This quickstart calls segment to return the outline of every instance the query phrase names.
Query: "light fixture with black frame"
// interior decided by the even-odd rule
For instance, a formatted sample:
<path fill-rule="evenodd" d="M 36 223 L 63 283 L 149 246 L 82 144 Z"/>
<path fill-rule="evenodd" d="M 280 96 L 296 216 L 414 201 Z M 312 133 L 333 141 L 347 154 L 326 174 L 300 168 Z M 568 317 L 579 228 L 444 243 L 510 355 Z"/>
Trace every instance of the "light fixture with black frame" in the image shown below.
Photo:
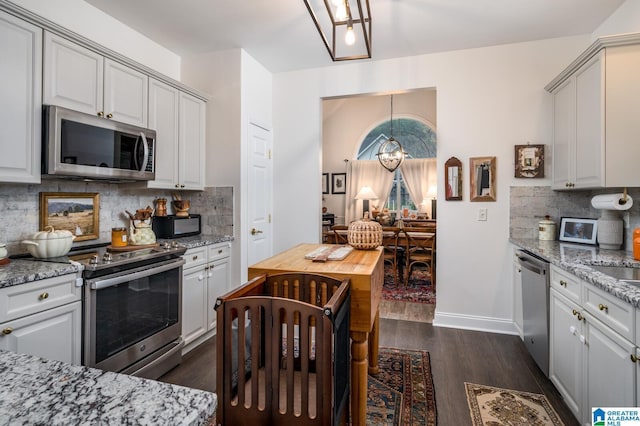
<path fill-rule="evenodd" d="M 341 61 L 371 58 L 371 17 L 369 0 L 322 0 L 303 0 L 308 10 L 331 58 L 334 62 Z M 343 42 L 336 41 L 342 36 Z M 354 6 L 350 5 L 353 1 Z"/>

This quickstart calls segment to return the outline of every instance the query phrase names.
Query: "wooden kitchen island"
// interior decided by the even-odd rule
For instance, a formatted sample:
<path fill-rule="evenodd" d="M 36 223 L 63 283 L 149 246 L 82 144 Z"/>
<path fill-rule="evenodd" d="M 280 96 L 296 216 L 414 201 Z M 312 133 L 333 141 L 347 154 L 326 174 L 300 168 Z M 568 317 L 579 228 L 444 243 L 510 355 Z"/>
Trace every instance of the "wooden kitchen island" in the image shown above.
<path fill-rule="evenodd" d="M 272 274 L 290 272 L 300 272 L 322 274 L 340 279 L 349 278 L 351 283 L 350 335 L 351 339 L 351 412 L 353 425 L 365 425 L 367 398 L 367 373 L 378 374 L 379 310 L 384 278 L 382 248 L 371 250 L 354 250 L 341 261 L 313 262 L 304 256 L 322 246 L 318 244 L 300 244 L 292 248 L 249 267 L 248 272 L 249 280 L 263 273 Z"/>

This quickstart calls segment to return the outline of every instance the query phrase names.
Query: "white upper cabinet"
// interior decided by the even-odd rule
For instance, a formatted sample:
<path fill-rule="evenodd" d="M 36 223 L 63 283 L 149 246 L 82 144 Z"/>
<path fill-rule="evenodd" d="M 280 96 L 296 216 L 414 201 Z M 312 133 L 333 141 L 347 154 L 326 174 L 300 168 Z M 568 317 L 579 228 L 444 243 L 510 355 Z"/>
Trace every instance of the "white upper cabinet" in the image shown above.
<path fill-rule="evenodd" d="M 143 127 L 147 127 L 148 92 L 148 79 L 146 75 L 68 40 L 45 31 L 44 44 L 44 96 L 43 103 L 57 105 L 94 115 L 98 115 L 121 122 Z"/>
<path fill-rule="evenodd" d="M 41 90 L 42 68 L 42 29 L 0 11 L 0 64 L 0 92 L 3 96 L 0 105 L 0 182 L 40 183 L 41 124 L 42 116 Z"/>
<path fill-rule="evenodd" d="M 148 182 L 148 187 L 153 188 L 192 190 L 204 190 L 204 164 L 206 105 L 203 101 L 156 80 L 150 78 L 149 103 L 149 128 L 156 130 L 156 153 L 155 180 Z"/>
<path fill-rule="evenodd" d="M 553 170 L 552 189 L 573 189 L 640 186 L 640 173 L 637 173 L 636 159 L 640 157 L 640 144 L 636 141 L 640 126 L 636 111 L 640 110 L 640 44 L 640 39 L 632 41 L 632 44 L 616 45 L 630 40 L 626 39 L 620 41 L 608 40 L 606 47 L 596 44 L 546 87 L 553 94 Z"/>
<path fill-rule="evenodd" d="M 203 101 L 185 93 L 180 93 L 179 124 L 179 150 L 180 148 L 179 161 L 180 189 L 203 189 L 205 176 L 205 138 L 206 116 L 206 105 Z"/>
<path fill-rule="evenodd" d="M 154 79 L 150 79 L 149 84 L 149 128 L 156 130 L 155 153 L 155 180 L 147 183 L 149 188 L 175 188 L 179 181 L 178 169 L 179 165 L 178 157 L 179 153 L 178 139 L 179 113 L 179 90 Z"/>

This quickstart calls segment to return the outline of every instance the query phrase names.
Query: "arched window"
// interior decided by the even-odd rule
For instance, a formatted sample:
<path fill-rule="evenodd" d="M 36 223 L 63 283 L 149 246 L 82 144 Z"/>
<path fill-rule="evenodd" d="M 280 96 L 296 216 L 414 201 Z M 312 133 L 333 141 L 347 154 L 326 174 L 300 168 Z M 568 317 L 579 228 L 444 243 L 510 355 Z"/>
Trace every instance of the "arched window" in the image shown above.
<path fill-rule="evenodd" d="M 437 153 L 436 140 L 436 132 L 424 122 L 409 118 L 393 118 L 393 137 L 399 141 L 407 154 L 405 158 L 435 158 Z M 388 120 L 375 127 L 366 135 L 361 144 L 357 156 L 358 160 L 378 160 L 376 155 L 381 144 L 391 136 L 391 121 Z M 417 210 L 416 206 L 411 199 L 404 183 L 399 169 L 395 170 L 394 183 L 386 206 L 392 211 L 400 211 L 404 206 L 412 210 Z"/>

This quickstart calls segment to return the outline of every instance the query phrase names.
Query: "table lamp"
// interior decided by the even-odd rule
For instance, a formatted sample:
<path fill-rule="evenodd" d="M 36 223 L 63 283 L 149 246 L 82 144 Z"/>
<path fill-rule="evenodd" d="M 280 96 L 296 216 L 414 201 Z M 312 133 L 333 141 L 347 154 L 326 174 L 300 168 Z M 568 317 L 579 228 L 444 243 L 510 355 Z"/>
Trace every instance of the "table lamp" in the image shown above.
<path fill-rule="evenodd" d="M 369 212 L 369 200 L 377 199 L 377 196 L 369 186 L 363 186 L 358 193 L 355 198 L 357 200 L 363 200 L 363 217 L 365 212 Z"/>

